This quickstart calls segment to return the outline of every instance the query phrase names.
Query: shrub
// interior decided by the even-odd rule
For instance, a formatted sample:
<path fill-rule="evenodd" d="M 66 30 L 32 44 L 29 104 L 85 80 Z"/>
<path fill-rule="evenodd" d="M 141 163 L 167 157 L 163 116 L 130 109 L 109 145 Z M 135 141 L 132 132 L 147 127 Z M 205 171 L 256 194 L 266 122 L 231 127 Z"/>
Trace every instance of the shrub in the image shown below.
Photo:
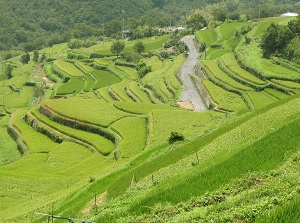
<path fill-rule="evenodd" d="M 181 134 L 177 132 L 171 132 L 171 134 L 168 141 L 169 141 L 170 145 L 171 144 L 177 141 L 184 141 L 184 136 Z"/>
<path fill-rule="evenodd" d="M 105 55 L 98 53 L 91 53 L 90 56 L 91 59 L 96 58 L 104 58 L 105 56 Z"/>
<path fill-rule="evenodd" d="M 139 70 L 138 71 L 139 77 L 142 78 L 143 77 L 148 73 L 152 71 L 152 67 L 150 66 L 145 66 L 143 67 Z"/>

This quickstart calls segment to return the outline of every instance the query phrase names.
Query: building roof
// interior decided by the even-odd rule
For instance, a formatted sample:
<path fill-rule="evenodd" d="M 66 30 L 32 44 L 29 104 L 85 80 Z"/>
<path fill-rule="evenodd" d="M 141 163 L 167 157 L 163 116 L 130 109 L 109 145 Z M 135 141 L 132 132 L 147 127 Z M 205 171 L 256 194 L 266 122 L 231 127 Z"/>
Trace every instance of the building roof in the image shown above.
<path fill-rule="evenodd" d="M 286 12 L 288 13 L 281 14 L 281 16 L 286 17 L 300 16 L 299 15 L 298 13 Z"/>

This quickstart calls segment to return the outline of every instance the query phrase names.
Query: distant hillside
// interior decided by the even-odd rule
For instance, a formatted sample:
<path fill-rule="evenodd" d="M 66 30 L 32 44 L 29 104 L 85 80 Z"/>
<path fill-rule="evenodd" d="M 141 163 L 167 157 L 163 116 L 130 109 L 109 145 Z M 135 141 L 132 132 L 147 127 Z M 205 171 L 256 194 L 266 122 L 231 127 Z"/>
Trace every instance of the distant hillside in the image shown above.
<path fill-rule="evenodd" d="M 121 20 L 123 15 L 125 19 L 125 28 L 135 29 L 139 26 L 146 26 L 151 27 L 156 26 L 160 27 L 172 25 L 181 20 L 185 21 L 186 16 L 193 10 L 203 7 L 208 4 L 216 4 L 222 0 L 125 0 L 105 0 L 101 1 L 95 0 L 87 0 L 83 1 L 77 0 L 14 0 L 9 1 L 0 0 L 0 51 L 12 49 L 10 47 L 20 46 L 27 51 L 41 48 L 44 46 L 67 41 L 74 38 L 103 34 L 107 36 L 116 36 L 121 30 Z M 246 8 L 255 8 L 259 5 L 267 4 L 259 0 L 252 1 L 240 0 L 235 1 L 225 0 L 226 9 L 223 3 L 215 7 L 220 8 L 225 13 L 229 13 L 235 11 L 242 11 Z M 254 16 L 258 15 L 256 8 L 247 14 Z M 276 0 L 273 5 L 285 2 L 282 0 Z M 269 12 L 264 14 L 268 16 Z"/>

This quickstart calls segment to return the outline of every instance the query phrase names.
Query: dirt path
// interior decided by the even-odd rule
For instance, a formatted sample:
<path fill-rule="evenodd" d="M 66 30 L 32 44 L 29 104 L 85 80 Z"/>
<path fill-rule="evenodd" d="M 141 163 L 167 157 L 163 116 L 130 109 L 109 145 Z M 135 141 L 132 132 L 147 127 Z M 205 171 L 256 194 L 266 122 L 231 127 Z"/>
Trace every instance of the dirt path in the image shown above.
<path fill-rule="evenodd" d="M 183 38 L 183 40 L 186 44 L 187 45 L 189 50 L 189 54 L 186 60 L 177 74 L 182 83 L 183 83 L 184 87 L 182 94 L 182 96 L 180 99 L 181 102 L 188 102 L 192 103 L 193 106 L 195 111 L 202 111 L 207 110 L 206 104 L 205 103 L 199 94 L 192 81 L 189 75 L 194 73 L 194 69 L 198 62 L 199 53 L 198 52 L 195 46 L 194 41 L 195 36 L 187 36 Z"/>

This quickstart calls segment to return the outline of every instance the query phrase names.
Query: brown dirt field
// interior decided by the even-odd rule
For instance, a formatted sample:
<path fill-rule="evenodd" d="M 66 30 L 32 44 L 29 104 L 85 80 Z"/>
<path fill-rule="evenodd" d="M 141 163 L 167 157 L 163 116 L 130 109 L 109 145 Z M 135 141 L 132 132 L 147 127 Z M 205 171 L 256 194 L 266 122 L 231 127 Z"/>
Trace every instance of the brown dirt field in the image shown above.
<path fill-rule="evenodd" d="M 82 210 L 82 214 L 87 214 L 91 213 L 92 210 L 95 204 L 95 200 L 93 198 L 93 200 L 89 202 L 87 206 Z M 106 199 L 107 195 L 106 191 L 105 193 L 100 194 L 102 195 L 97 196 L 96 202 L 97 206 L 98 206 L 104 203 Z"/>
<path fill-rule="evenodd" d="M 177 102 L 181 108 L 183 108 L 194 111 L 195 109 L 193 103 L 190 101 L 181 101 Z"/>

